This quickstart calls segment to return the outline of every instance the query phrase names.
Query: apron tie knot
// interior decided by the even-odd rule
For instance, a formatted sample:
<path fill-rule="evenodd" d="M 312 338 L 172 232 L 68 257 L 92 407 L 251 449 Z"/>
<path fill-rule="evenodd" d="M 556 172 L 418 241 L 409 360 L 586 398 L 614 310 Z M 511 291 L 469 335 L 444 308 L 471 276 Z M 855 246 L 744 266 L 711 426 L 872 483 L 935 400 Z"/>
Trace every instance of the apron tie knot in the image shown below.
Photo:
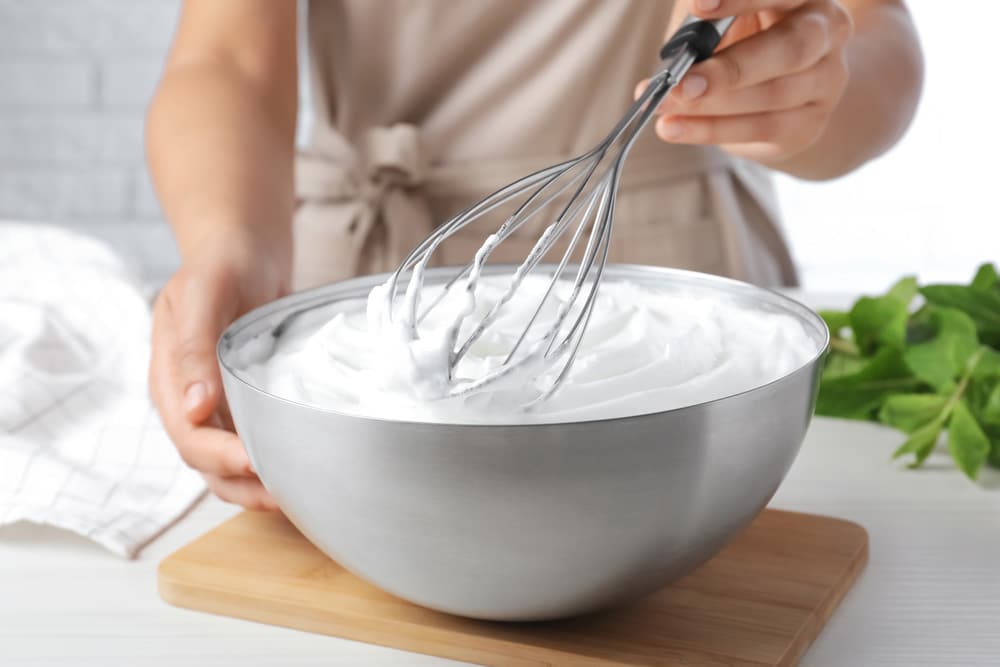
<path fill-rule="evenodd" d="M 356 151 L 344 142 L 339 142 L 339 150 L 298 154 L 296 164 L 296 188 L 300 202 L 295 217 L 295 275 L 293 281 L 296 289 L 322 284 L 352 276 L 392 270 L 432 230 L 433 221 L 422 191 L 428 168 L 418 129 L 413 125 L 401 123 L 386 127 L 377 126 L 366 130 Z"/>
<path fill-rule="evenodd" d="M 365 133 L 362 147 L 369 182 L 386 187 L 412 188 L 422 185 L 426 174 L 427 168 L 417 128 L 409 124 L 397 124 L 390 127 L 373 127 Z"/>

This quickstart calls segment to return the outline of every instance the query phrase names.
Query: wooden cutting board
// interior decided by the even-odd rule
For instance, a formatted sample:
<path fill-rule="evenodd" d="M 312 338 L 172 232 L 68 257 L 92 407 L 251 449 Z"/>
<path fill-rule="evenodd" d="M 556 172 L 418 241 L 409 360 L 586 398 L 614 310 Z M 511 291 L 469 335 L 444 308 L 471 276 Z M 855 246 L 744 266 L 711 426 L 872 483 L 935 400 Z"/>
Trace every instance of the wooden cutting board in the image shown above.
<path fill-rule="evenodd" d="M 174 605 L 480 664 L 517 667 L 617 665 L 724 667 L 792 666 L 801 658 L 868 561 L 868 534 L 857 524 L 822 516 L 765 510 L 748 529 L 715 558 L 680 581 L 628 607 L 582 618 L 542 623 L 503 623 L 476 621 L 431 611 L 394 598 L 348 573 L 316 549 L 281 515 L 244 512 L 166 558 L 158 568 L 160 596 Z"/>

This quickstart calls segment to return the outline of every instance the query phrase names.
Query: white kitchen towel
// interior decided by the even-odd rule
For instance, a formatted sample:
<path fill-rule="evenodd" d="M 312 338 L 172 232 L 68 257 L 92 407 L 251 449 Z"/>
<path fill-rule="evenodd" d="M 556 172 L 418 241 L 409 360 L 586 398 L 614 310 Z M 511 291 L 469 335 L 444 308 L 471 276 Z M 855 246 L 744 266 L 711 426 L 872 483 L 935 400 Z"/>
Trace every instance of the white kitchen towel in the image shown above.
<path fill-rule="evenodd" d="M 22 520 L 62 527 L 83 534 L 121 556 L 134 557 L 141 548 L 183 514 L 205 491 L 202 478 L 182 463 L 149 401 L 146 380 L 150 348 L 150 307 L 138 281 L 106 244 L 64 229 L 33 224 L 0 223 L 0 525 Z"/>

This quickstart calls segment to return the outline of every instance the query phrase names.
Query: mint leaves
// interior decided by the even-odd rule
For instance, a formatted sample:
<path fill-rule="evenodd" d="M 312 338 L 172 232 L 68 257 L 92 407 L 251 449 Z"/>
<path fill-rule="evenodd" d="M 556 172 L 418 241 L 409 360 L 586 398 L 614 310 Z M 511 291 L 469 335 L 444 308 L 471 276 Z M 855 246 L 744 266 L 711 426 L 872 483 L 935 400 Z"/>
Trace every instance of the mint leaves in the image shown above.
<path fill-rule="evenodd" d="M 831 331 L 831 348 L 822 376 L 816 411 L 819 415 L 881 422 L 909 434 L 907 440 L 895 451 L 894 458 L 909 456 L 911 468 L 921 466 L 947 432 L 947 448 L 956 464 L 970 479 L 975 479 L 984 463 L 1000 468 L 1000 274 L 994 264 L 983 264 L 969 285 L 919 285 L 911 276 L 899 281 L 883 296 L 860 298 L 849 311 L 825 311 L 820 313 Z"/>

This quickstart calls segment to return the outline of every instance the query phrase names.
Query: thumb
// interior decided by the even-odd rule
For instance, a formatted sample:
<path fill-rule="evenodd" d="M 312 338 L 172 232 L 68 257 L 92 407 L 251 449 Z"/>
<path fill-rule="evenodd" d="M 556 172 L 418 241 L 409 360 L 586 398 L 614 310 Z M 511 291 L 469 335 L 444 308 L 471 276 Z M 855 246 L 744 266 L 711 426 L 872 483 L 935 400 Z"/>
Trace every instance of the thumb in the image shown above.
<path fill-rule="evenodd" d="M 222 398 L 222 387 L 221 376 L 216 356 L 216 344 L 222 332 L 232 319 L 230 312 L 234 312 L 236 299 L 228 297 L 224 279 L 217 276 L 194 274 L 180 284 L 179 306 L 175 312 L 178 335 L 178 343 L 175 349 L 175 366 L 178 379 L 178 388 L 182 393 L 180 400 L 185 414 L 192 423 L 201 423 L 215 412 Z"/>

